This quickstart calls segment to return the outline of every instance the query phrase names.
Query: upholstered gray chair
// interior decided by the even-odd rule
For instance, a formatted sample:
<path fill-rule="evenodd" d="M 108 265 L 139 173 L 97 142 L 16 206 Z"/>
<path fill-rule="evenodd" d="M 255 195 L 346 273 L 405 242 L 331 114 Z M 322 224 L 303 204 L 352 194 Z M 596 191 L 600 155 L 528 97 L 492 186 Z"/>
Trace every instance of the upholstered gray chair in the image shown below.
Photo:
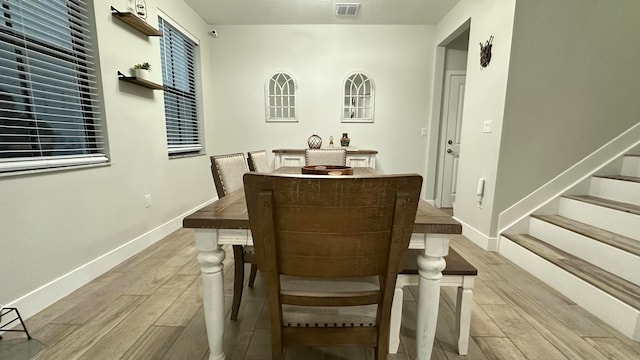
<path fill-rule="evenodd" d="M 232 154 L 216 155 L 210 157 L 211 163 L 211 170 L 218 197 L 221 198 L 230 193 L 243 188 L 243 175 L 248 171 L 247 166 L 247 162 L 243 153 L 236 153 Z M 234 288 L 232 305 L 231 320 L 236 320 L 240 305 L 243 291 L 244 273 L 244 265 L 247 263 L 251 264 L 251 271 L 248 286 L 252 287 L 254 283 L 257 272 L 257 264 L 252 246 L 233 245 L 234 263 Z"/>
<path fill-rule="evenodd" d="M 266 173 L 272 172 L 272 170 L 267 154 L 266 150 L 260 150 L 256 151 L 252 151 L 248 152 L 247 163 L 248 161 L 249 170 L 252 171 Z"/>
<path fill-rule="evenodd" d="M 305 149 L 305 161 L 307 166 L 312 165 L 331 165 L 346 166 L 346 149 L 340 148 L 336 148 L 334 149 L 331 148 L 327 149 Z"/>

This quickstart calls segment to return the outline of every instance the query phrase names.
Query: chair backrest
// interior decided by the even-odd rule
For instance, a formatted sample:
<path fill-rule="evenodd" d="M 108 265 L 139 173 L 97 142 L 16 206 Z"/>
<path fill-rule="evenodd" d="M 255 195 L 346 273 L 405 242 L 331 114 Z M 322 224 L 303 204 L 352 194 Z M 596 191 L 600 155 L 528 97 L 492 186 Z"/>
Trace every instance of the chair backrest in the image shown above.
<path fill-rule="evenodd" d="M 336 148 L 334 149 L 305 149 L 305 161 L 307 166 L 312 165 L 333 165 L 346 166 L 346 149 L 340 148 Z"/>
<path fill-rule="evenodd" d="M 294 176 L 247 173 L 244 177 L 244 188 L 251 230 L 259 267 L 265 279 L 270 312 L 272 335 L 272 359 L 279 359 L 283 346 L 318 346 L 321 340 L 325 346 L 359 345 L 376 347 L 376 353 L 387 354 L 391 305 L 397 273 L 412 234 L 422 181 L 420 175 L 385 175 L 373 177 L 335 176 Z M 340 326 L 336 327 L 312 326 L 291 327 L 283 318 L 283 307 L 318 306 L 329 308 L 372 305 L 376 305 L 373 318 L 376 325 L 361 327 Z M 284 279 L 292 277 L 307 279 L 325 279 L 321 282 L 329 284 L 357 277 L 375 278 L 377 286 L 357 292 L 353 286 L 346 286 L 346 292 L 313 289 L 309 292 L 296 288 L 283 288 Z M 346 311 L 337 318 L 336 322 L 343 323 Z"/>
<path fill-rule="evenodd" d="M 244 153 L 234 153 L 232 154 L 215 155 L 210 157 L 211 165 L 211 170 L 218 197 L 221 198 L 229 193 L 242 188 L 243 185 L 242 180 L 242 175 L 248 171 Z"/>
<path fill-rule="evenodd" d="M 259 150 L 257 151 L 252 151 L 248 152 L 247 160 L 250 172 L 251 171 L 267 173 L 272 172 L 272 171 L 267 154 L 266 150 Z"/>

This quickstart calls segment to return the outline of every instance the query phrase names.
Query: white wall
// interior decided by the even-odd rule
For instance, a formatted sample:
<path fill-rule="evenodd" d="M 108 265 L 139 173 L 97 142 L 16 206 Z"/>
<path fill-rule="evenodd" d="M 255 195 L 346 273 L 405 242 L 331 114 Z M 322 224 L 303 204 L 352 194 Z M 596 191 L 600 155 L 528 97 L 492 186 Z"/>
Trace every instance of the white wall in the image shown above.
<path fill-rule="evenodd" d="M 621 0 L 614 3 L 604 0 L 517 1 L 511 61 L 508 85 L 498 175 L 499 180 L 494 211 L 496 215 L 640 121 L 640 49 L 638 42 L 640 31 L 637 21 L 640 5 L 637 0 Z"/>
<path fill-rule="evenodd" d="M 470 19 L 469 52 L 467 62 L 467 75 L 465 89 L 465 102 L 463 110 L 463 124 L 461 138 L 460 161 L 458 171 L 457 194 L 454 206 L 454 216 L 463 223 L 463 233 L 475 242 L 485 247 L 491 247 L 492 240 L 492 219 L 501 131 L 511 50 L 511 35 L 514 16 L 515 0 L 461 0 L 441 21 L 436 27 L 435 44 L 440 44 Z M 482 68 L 479 63 L 479 43 L 484 42 L 494 35 L 492 60 L 488 67 Z M 486 178 L 484 202 L 481 207 L 476 206 L 476 185 L 479 178 Z M 482 133 L 484 120 L 493 120 L 493 133 Z M 434 118 L 430 121 L 440 121 Z"/>
<path fill-rule="evenodd" d="M 433 26 L 288 25 L 282 26 L 262 26 L 215 26 L 220 36 L 212 40 L 213 76 L 213 91 L 210 100 L 214 109 L 213 123 L 217 131 L 212 135 L 218 152 L 243 152 L 256 149 L 305 148 L 308 137 L 315 131 L 323 138 L 323 145 L 327 145 L 332 135 L 336 145 L 343 132 L 348 132 L 353 147 L 378 150 L 378 166 L 384 172 L 416 172 L 424 175 L 425 151 L 425 137 L 420 135 L 420 129 L 427 125 L 430 97 L 433 42 Z M 371 124 L 340 123 L 342 82 L 351 71 L 362 71 L 375 81 L 375 122 Z M 295 77 L 299 85 L 297 93 L 299 123 L 265 123 L 264 84 L 277 71 L 287 71 Z"/>
<path fill-rule="evenodd" d="M 104 112 L 112 163 L 105 167 L 4 178 L 0 179 L 0 249 L 0 304 L 18 305 L 24 316 L 28 316 L 112 266 L 136 249 L 159 239 L 167 232 L 181 225 L 182 215 L 214 197 L 214 193 L 206 156 L 169 160 L 167 155 L 162 92 L 150 90 L 118 81 L 116 75 L 117 70 L 126 72 L 133 64 L 148 61 L 153 65 L 151 79 L 161 83 L 159 38 L 146 38 L 111 16 L 110 5 L 125 11 L 126 1 L 95 0 L 94 4 L 101 66 Z M 209 97 L 210 91 L 208 26 L 184 3 L 170 0 L 155 0 L 150 3 L 148 22 L 157 27 L 157 6 L 201 40 L 201 59 L 203 63 L 204 96 Z M 145 209 L 144 194 L 152 194 L 152 207 Z M 211 118 L 210 106 L 206 102 L 202 112 L 205 119 Z M 106 258 L 99 258 L 111 251 L 116 251 Z M 117 249 L 133 240 L 137 240 L 122 249 Z"/>

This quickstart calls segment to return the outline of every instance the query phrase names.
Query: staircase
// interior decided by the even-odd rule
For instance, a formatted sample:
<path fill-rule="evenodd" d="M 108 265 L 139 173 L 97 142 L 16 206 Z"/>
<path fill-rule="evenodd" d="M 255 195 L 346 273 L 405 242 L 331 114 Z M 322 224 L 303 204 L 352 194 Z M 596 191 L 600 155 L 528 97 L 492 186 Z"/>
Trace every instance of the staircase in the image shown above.
<path fill-rule="evenodd" d="M 600 172 L 577 185 L 563 195 L 547 204 L 526 219 L 501 234 L 499 252 L 506 257 L 559 291 L 624 334 L 636 340 L 640 340 L 640 152 L 635 151 L 615 160 Z"/>

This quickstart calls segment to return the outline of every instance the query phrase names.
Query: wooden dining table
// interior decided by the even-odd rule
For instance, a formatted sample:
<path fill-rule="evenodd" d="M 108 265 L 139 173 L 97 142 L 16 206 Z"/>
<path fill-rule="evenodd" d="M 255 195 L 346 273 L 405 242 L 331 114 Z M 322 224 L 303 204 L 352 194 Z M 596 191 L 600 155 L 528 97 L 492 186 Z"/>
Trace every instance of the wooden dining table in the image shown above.
<path fill-rule="evenodd" d="M 210 355 L 209 360 L 221 360 L 225 358 L 223 345 L 225 316 L 223 270 L 223 262 L 225 255 L 222 245 L 253 245 L 244 194 L 244 190 L 237 190 L 183 218 L 183 227 L 194 229 L 196 245 L 199 252 L 198 261 L 201 269 L 203 285 L 203 305 Z M 461 234 L 462 226 L 445 212 L 430 205 L 424 200 L 420 199 L 409 249 L 425 249 L 418 257 L 419 276 L 416 330 L 417 360 L 430 360 L 435 337 L 440 293 L 440 281 L 445 264 L 444 256 L 449 252 L 449 234 Z M 287 174 L 293 176 L 315 176 L 313 175 L 301 175 L 301 167 L 283 167 L 276 170 L 276 174 Z M 364 177 L 380 175 L 374 168 L 354 168 L 354 174 L 349 176 Z"/>

